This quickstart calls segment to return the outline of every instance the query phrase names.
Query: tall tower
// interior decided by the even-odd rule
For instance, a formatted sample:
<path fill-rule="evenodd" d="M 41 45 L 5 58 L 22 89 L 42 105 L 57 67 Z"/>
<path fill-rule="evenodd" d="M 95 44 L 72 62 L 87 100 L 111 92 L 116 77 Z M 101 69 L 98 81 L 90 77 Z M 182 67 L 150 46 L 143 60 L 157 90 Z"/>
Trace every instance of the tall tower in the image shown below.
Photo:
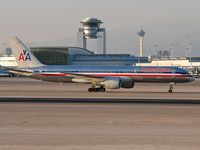
<path fill-rule="evenodd" d="M 84 28 L 79 28 L 77 36 L 77 42 L 79 47 L 87 48 L 87 40 L 90 39 L 97 39 L 97 53 L 100 54 L 106 54 L 106 29 L 104 28 L 100 28 L 100 26 L 103 22 L 100 20 L 96 18 L 84 18 L 81 23 L 82 23 L 83 27 Z"/>
<path fill-rule="evenodd" d="M 140 38 L 140 42 L 139 55 L 141 58 L 143 56 L 144 46 L 144 38 L 145 32 L 141 27 L 141 30 L 137 33 Z"/>

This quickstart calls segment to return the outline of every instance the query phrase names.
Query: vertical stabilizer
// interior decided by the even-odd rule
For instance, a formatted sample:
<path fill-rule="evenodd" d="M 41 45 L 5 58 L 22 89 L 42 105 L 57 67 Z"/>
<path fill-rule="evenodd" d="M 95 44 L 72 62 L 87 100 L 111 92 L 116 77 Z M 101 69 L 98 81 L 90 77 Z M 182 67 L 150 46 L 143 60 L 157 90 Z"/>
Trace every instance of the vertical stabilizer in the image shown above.
<path fill-rule="evenodd" d="M 15 57 L 19 68 L 27 68 L 36 67 L 45 66 L 41 63 L 40 63 L 38 59 L 33 55 L 28 47 L 17 37 L 14 37 L 9 39 L 9 43 L 12 49 L 12 51 Z"/>

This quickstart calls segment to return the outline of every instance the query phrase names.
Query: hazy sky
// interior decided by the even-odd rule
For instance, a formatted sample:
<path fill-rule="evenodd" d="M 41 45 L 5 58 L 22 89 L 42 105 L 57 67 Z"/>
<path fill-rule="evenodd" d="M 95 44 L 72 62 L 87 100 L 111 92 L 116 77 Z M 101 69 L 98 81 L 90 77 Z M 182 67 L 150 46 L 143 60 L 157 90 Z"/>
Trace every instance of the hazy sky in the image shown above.
<path fill-rule="evenodd" d="M 109 53 L 136 53 L 135 50 L 138 44 L 138 38 L 136 33 L 140 29 L 140 25 L 143 24 L 145 32 L 147 32 L 145 36 L 145 54 L 147 55 L 153 53 L 155 43 L 160 47 L 165 47 L 167 50 L 172 42 L 174 45 L 174 54 L 184 55 L 188 54 L 185 49 L 191 41 L 193 45 L 193 55 L 200 55 L 200 0 L 98 0 L 100 1 L 92 0 L 13 0 L 0 0 L 0 47 L 3 48 L 5 44 L 4 44 L 10 36 L 18 36 L 26 43 L 33 43 L 52 42 L 57 41 L 66 42 L 66 45 L 76 46 L 76 36 L 78 28 L 81 27 L 80 21 L 86 17 L 95 17 L 99 18 L 104 22 L 103 26 L 107 28 L 107 47 Z"/>

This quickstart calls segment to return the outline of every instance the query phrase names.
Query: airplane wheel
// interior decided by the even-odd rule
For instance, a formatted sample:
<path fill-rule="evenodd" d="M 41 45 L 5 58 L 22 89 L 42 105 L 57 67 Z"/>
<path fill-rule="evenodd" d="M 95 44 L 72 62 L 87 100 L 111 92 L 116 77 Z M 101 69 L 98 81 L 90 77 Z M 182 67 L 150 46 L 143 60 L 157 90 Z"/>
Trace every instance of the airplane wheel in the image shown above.
<path fill-rule="evenodd" d="M 89 92 L 93 92 L 93 88 L 89 88 L 88 91 Z"/>
<path fill-rule="evenodd" d="M 88 92 L 98 92 L 101 91 L 97 88 L 90 88 L 89 87 Z"/>
<path fill-rule="evenodd" d="M 105 88 L 101 87 L 99 88 L 97 88 L 97 92 L 105 92 Z"/>
<path fill-rule="evenodd" d="M 96 92 L 102 92 L 102 88 L 96 88 Z"/>
<path fill-rule="evenodd" d="M 104 88 L 90 88 L 89 87 L 88 92 L 105 92 L 107 90 Z"/>
<path fill-rule="evenodd" d="M 170 93 L 174 92 L 170 89 L 169 92 Z"/>
<path fill-rule="evenodd" d="M 107 90 L 105 88 L 101 88 L 101 92 L 105 92 Z"/>

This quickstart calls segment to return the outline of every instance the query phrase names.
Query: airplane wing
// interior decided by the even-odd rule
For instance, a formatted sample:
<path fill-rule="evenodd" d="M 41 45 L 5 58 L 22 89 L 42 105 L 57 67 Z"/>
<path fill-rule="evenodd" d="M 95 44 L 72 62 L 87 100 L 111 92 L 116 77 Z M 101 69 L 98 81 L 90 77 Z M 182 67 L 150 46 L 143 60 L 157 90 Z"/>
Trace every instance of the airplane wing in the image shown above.
<path fill-rule="evenodd" d="M 95 83 L 96 84 L 102 82 L 106 80 L 105 77 L 94 76 L 92 75 L 78 74 L 68 73 L 68 75 L 66 76 L 71 77 L 73 82 L 77 82 L 81 83 L 79 82 L 86 83 L 84 82 L 89 83 Z"/>
<path fill-rule="evenodd" d="M 104 92 L 105 90 L 105 88 L 112 89 L 117 89 L 121 87 L 126 88 L 133 87 L 134 85 L 133 81 L 132 83 L 127 85 L 127 80 L 129 83 L 130 79 L 132 81 L 130 78 L 126 79 L 123 79 L 123 80 L 126 85 L 122 84 L 121 85 L 122 79 L 123 78 L 117 77 L 113 77 L 103 76 L 103 77 L 91 75 L 79 74 L 72 74 L 70 73 L 66 76 L 70 77 L 72 82 L 83 83 L 87 83 L 92 84 L 92 88 L 89 88 L 88 90 L 89 92 L 94 91 L 100 91 Z M 101 87 L 98 87 L 99 86 Z"/>
<path fill-rule="evenodd" d="M 4 70 L 10 73 L 15 74 L 21 76 L 29 76 L 33 75 L 33 72 L 30 70 L 20 70 L 13 68 L 5 67 L 0 65 L 0 70 Z"/>
<path fill-rule="evenodd" d="M 23 70 L 11 69 L 7 69 L 9 73 L 12 73 L 16 75 L 29 77 L 33 75 L 33 72 L 30 70 L 31 71 L 27 70 Z"/>
<path fill-rule="evenodd" d="M 90 75 L 81 74 L 69 73 L 59 72 L 62 74 L 66 74 L 66 79 L 71 79 L 71 81 L 79 83 L 86 83 L 99 84 L 101 82 L 105 81 L 105 78 L 103 77 L 94 76 Z M 10 73 L 11 73 L 21 76 L 31 77 L 35 75 L 40 75 L 40 73 L 38 74 L 33 74 L 35 73 L 31 70 L 26 69 L 22 70 L 22 69 L 9 68 L 1 66 L 0 67 L 1 70 L 5 70 L 9 72 Z M 54 76 L 52 73 L 51 76 Z M 57 77 L 56 75 L 55 77 Z"/>

